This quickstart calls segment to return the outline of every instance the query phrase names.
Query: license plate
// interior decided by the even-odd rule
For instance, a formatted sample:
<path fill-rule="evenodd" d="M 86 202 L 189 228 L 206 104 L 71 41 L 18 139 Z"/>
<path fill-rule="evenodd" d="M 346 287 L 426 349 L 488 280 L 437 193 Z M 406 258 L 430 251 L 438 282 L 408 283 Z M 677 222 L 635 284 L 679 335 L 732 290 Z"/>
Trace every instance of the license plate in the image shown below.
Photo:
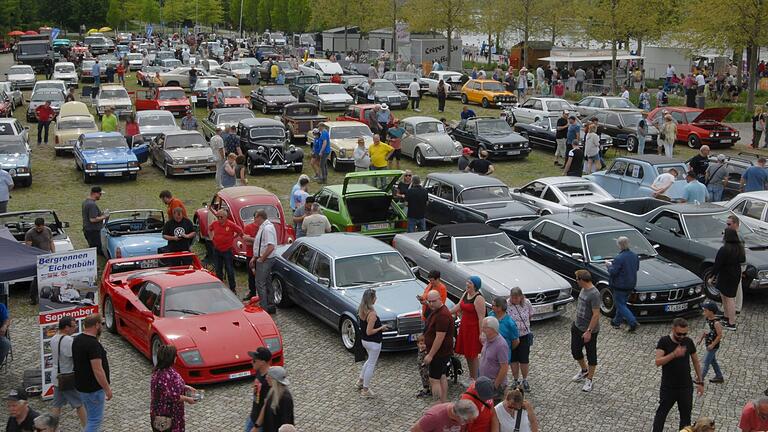
<path fill-rule="evenodd" d="M 417 337 L 417 335 L 413 334 L 409 334 L 408 337 L 408 341 L 411 342 L 415 341 Z"/>
<path fill-rule="evenodd" d="M 725 139 L 720 141 L 722 142 L 720 143 L 727 144 L 725 143 L 730 143 L 733 141 L 730 139 Z"/>
<path fill-rule="evenodd" d="M 545 305 L 541 305 L 533 306 L 534 312 L 534 314 L 545 313 L 553 312 L 555 307 L 551 304 L 543 304 Z"/>
<path fill-rule="evenodd" d="M 122 173 L 120 172 L 108 172 L 103 174 L 105 175 L 103 176 L 108 177 L 117 177 L 122 176 Z"/>
<path fill-rule="evenodd" d="M 380 223 L 378 224 L 369 224 L 363 225 L 364 230 L 368 231 L 389 229 L 391 224 L 387 223 Z"/>
<path fill-rule="evenodd" d="M 687 310 L 688 306 L 685 302 L 681 304 L 669 305 L 665 305 L 665 312 L 678 312 L 682 311 Z"/>
<path fill-rule="evenodd" d="M 511 150 L 506 152 L 507 155 L 516 155 L 520 154 L 520 150 Z"/>
<path fill-rule="evenodd" d="M 191 167 L 189 170 L 192 172 L 198 172 L 207 171 L 209 170 L 205 167 Z"/>
<path fill-rule="evenodd" d="M 249 371 L 243 371 L 245 372 L 234 373 L 229 375 L 229 379 L 235 379 L 245 377 L 247 377 L 251 375 L 251 372 Z"/>
<path fill-rule="evenodd" d="M 284 169 L 288 167 L 289 166 L 284 164 L 282 165 L 273 165 L 272 164 L 271 169 Z"/>

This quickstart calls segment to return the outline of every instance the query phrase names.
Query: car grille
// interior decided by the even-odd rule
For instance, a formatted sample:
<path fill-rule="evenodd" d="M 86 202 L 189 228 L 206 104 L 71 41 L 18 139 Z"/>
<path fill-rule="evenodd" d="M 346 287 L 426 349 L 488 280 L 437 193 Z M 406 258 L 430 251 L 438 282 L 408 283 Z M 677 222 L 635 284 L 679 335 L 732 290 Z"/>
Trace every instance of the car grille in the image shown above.
<path fill-rule="evenodd" d="M 283 152 L 283 147 L 273 147 L 267 149 L 269 159 L 269 163 L 274 164 L 281 164 L 285 162 L 285 158 Z"/>
<path fill-rule="evenodd" d="M 700 296 L 702 294 L 694 292 L 693 294 L 689 294 L 688 291 L 691 288 L 695 288 L 695 285 L 693 286 L 673 289 L 668 291 L 657 291 L 657 297 L 655 300 L 651 300 L 648 298 L 641 303 L 662 303 L 684 301 L 692 299 Z"/>
<path fill-rule="evenodd" d="M 298 121 L 297 124 L 297 132 L 300 134 L 304 134 L 312 129 L 312 121 Z"/>
<path fill-rule="evenodd" d="M 97 168 L 100 169 L 119 169 L 126 168 L 128 164 L 120 163 L 113 163 L 109 164 L 97 164 Z"/>
<path fill-rule="evenodd" d="M 554 301 L 558 298 L 560 294 L 560 290 L 552 290 L 550 291 L 541 292 L 537 293 L 525 294 L 526 298 L 534 305 L 546 304 Z"/>
<path fill-rule="evenodd" d="M 218 368 L 211 369 L 210 374 L 216 375 L 229 374 L 249 370 L 253 367 L 250 362 L 246 363 L 243 363 L 236 365 L 226 367 Z"/>
<path fill-rule="evenodd" d="M 397 327 L 398 333 L 402 335 L 409 334 L 417 334 L 423 332 L 423 322 L 418 314 L 413 316 L 399 316 L 397 319 Z"/>
<path fill-rule="evenodd" d="M 502 103 L 513 103 L 515 99 L 515 97 L 511 95 L 497 95 L 493 98 L 495 102 Z"/>

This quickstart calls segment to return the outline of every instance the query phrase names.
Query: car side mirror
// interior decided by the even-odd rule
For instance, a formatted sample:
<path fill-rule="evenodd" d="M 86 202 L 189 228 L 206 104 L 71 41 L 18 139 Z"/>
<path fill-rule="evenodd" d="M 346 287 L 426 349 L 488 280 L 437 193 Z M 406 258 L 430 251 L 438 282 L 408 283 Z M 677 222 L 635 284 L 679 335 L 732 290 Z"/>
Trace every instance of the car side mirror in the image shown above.
<path fill-rule="evenodd" d="M 140 314 L 143 319 L 150 321 L 154 321 L 154 315 L 151 311 L 147 310 L 143 310 L 139 312 L 141 313 Z"/>
<path fill-rule="evenodd" d="M 654 244 L 652 245 L 654 249 L 659 249 L 660 247 L 660 245 L 658 244 Z"/>
<path fill-rule="evenodd" d="M 571 256 L 574 260 L 579 261 L 584 261 L 584 258 L 582 254 L 578 253 L 572 253 Z"/>
<path fill-rule="evenodd" d="M 329 278 L 317 277 L 317 281 L 321 286 L 328 287 L 330 286 L 330 280 Z"/>
<path fill-rule="evenodd" d="M 62 222 L 61 226 L 64 228 L 68 228 L 70 227 L 70 223 L 67 221 L 63 222 Z"/>
<path fill-rule="evenodd" d="M 452 255 L 449 253 L 440 253 L 440 258 L 444 260 L 450 261 L 452 259 Z"/>
<path fill-rule="evenodd" d="M 523 255 L 526 256 L 527 256 L 527 252 L 524 246 L 518 246 L 518 252 Z"/>

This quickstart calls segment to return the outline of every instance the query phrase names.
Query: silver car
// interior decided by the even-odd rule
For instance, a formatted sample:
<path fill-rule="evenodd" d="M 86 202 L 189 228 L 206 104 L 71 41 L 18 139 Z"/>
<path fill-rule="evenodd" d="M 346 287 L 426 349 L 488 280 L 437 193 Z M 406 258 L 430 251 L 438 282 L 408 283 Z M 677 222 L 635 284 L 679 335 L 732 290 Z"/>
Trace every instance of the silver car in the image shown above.
<path fill-rule="evenodd" d="M 4 92 L 11 100 L 14 111 L 16 107 L 23 105 L 23 95 L 21 90 L 15 88 L 11 82 L 7 81 L 0 81 L 0 92 Z"/>
<path fill-rule="evenodd" d="M 64 82 L 68 86 L 78 87 L 79 83 L 79 77 L 74 63 L 68 62 L 59 62 L 54 65 L 53 80 L 60 80 Z"/>
<path fill-rule="evenodd" d="M 508 297 L 512 288 L 519 287 L 535 308 L 531 320 L 540 320 L 560 316 L 565 309 L 565 305 L 573 301 L 570 284 L 555 272 L 523 255 L 506 234 L 495 228 L 479 223 L 462 223 L 436 226 L 427 232 L 419 232 L 396 235 L 392 243 L 421 278 L 426 278 L 429 272 L 435 270 L 440 271 L 442 280 L 451 298 L 458 299 L 464 294 L 467 279 L 474 274 L 482 279 L 481 291 L 489 307 L 494 297 Z"/>
<path fill-rule="evenodd" d="M 102 117 L 107 107 L 112 107 L 116 116 L 121 117 L 126 117 L 133 112 L 133 103 L 126 89 L 122 85 L 107 84 L 102 85 L 96 99 L 96 111 L 100 118 Z"/>
<path fill-rule="evenodd" d="M 250 84 L 250 77 L 251 67 L 247 63 L 240 61 L 234 61 L 230 62 L 226 62 L 221 65 L 221 69 L 230 75 L 238 79 L 238 84 Z"/>
<path fill-rule="evenodd" d="M 743 192 L 732 198 L 730 201 L 718 203 L 731 210 L 738 215 L 745 224 L 759 232 L 768 233 L 768 191 L 756 191 L 754 192 Z"/>
<path fill-rule="evenodd" d="M 44 88 L 36 91 L 32 94 L 27 106 L 26 118 L 28 122 L 36 121 L 36 109 L 47 101 L 51 101 L 51 106 L 57 115 L 63 103 L 64 103 L 65 96 L 59 89 Z"/>
<path fill-rule="evenodd" d="M 144 141 L 148 142 L 161 133 L 176 131 L 181 130 L 175 121 L 173 113 L 165 110 L 146 110 L 136 112 L 136 121 L 139 126 L 139 133 Z"/>
<path fill-rule="evenodd" d="M 320 111 L 333 110 L 344 110 L 353 103 L 353 99 L 345 90 L 341 84 L 323 83 L 311 85 L 306 91 L 304 97 L 305 102 L 312 103 L 316 105 Z"/>
<path fill-rule="evenodd" d="M 28 65 L 12 65 L 6 73 L 7 80 L 11 83 L 14 89 L 29 89 L 33 88 L 36 80 L 36 76 L 32 67 Z"/>
<path fill-rule="evenodd" d="M 420 167 L 429 162 L 454 162 L 461 156 L 462 146 L 449 135 L 448 135 L 442 122 L 431 117 L 421 116 L 415 116 L 400 120 L 400 124 L 405 128 L 405 134 L 401 140 L 401 150 L 403 155 L 412 158 Z"/>
<path fill-rule="evenodd" d="M 213 152 L 203 136 L 198 131 L 174 131 L 159 134 L 150 143 L 149 150 L 152 163 L 160 168 L 166 177 L 181 175 L 188 175 L 215 174 L 216 166 L 213 156 Z"/>
<path fill-rule="evenodd" d="M 583 206 L 590 202 L 600 202 L 614 199 L 611 194 L 597 184 L 581 177 L 558 176 L 537 179 L 519 188 L 513 188 L 510 192 L 510 196 L 514 199 L 528 204 L 539 209 L 541 215 L 572 212 L 580 210 Z"/>

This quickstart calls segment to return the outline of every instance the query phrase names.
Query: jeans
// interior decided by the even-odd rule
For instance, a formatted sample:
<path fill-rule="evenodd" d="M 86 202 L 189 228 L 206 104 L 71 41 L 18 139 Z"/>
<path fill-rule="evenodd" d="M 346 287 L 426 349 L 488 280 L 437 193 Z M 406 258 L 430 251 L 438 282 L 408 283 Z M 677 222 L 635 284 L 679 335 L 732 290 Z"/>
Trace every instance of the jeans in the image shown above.
<path fill-rule="evenodd" d="M 229 287 L 232 292 L 236 293 L 236 284 L 234 266 L 232 250 L 222 251 L 214 248 L 214 264 L 216 276 L 223 281 L 224 279 L 224 272 L 226 269 L 226 276 Z"/>
<path fill-rule="evenodd" d="M 708 184 L 707 189 L 709 192 L 709 198 L 710 202 L 714 202 L 721 201 L 724 189 L 722 182 L 717 184 Z"/>
<path fill-rule="evenodd" d="M 40 121 L 38 122 L 38 126 L 37 143 L 40 144 L 43 140 L 42 138 L 43 134 L 43 130 L 44 130 L 44 141 L 47 145 L 48 142 L 49 128 L 51 122 L 49 121 Z"/>
<path fill-rule="evenodd" d="M 377 361 L 383 345 L 379 342 L 375 342 L 363 340 L 362 344 L 366 351 L 367 351 L 368 357 L 361 370 L 360 377 L 363 381 L 363 387 L 368 389 L 372 379 Z"/>
<path fill-rule="evenodd" d="M 408 226 L 407 228 L 408 232 L 426 231 L 426 222 L 425 218 L 413 218 L 409 217 L 407 220 Z"/>
<path fill-rule="evenodd" d="M 680 420 L 678 431 L 691 424 L 691 416 L 693 401 L 693 387 L 677 388 L 670 388 L 660 387 L 659 405 L 654 416 L 652 432 L 663 432 L 667 415 L 672 408 L 677 402 Z"/>
<path fill-rule="evenodd" d="M 3 334 L 0 338 L 0 364 L 3 364 L 10 352 L 11 347 L 11 343 L 9 339 Z"/>
<path fill-rule="evenodd" d="M 443 112 L 445 108 L 446 97 L 444 96 L 438 96 L 438 110 L 439 112 Z"/>
<path fill-rule="evenodd" d="M 4 213 L 7 212 L 7 207 L 8 201 L 0 201 L 0 213 Z"/>
<path fill-rule="evenodd" d="M 323 153 L 320 157 L 320 173 L 321 181 L 325 182 L 326 180 L 327 182 L 328 172 L 328 158 L 329 154 L 327 153 Z"/>
<path fill-rule="evenodd" d="M 412 97 L 414 96 L 410 97 L 411 102 L 412 110 L 416 110 L 419 109 L 420 101 L 420 97 Z"/>
<path fill-rule="evenodd" d="M 245 432 L 251 432 L 254 426 L 255 426 L 252 420 L 249 415 L 249 417 L 247 417 L 245 424 Z M 260 427 L 256 430 L 260 432 L 264 429 Z"/>
<path fill-rule="evenodd" d="M 668 143 L 664 141 L 663 142 L 664 153 L 666 157 L 671 158 L 673 157 L 673 147 L 674 143 Z"/>
<path fill-rule="evenodd" d="M 263 262 L 256 262 L 255 271 L 256 286 L 260 297 L 260 304 L 263 309 L 269 311 L 275 309 L 274 298 L 274 290 L 271 281 L 271 270 L 275 260 L 275 258 L 268 258 Z"/>
<path fill-rule="evenodd" d="M 639 135 L 637 136 L 638 140 L 638 146 L 637 151 L 638 155 L 643 155 L 645 151 L 645 141 L 646 137 L 643 135 Z"/>
<path fill-rule="evenodd" d="M 708 373 L 710 366 L 713 368 L 716 378 L 722 378 L 723 376 L 716 357 L 717 352 L 719 349 L 719 347 L 710 351 L 706 351 L 706 353 L 703 364 L 702 373 L 702 379 L 705 379 Z"/>
<path fill-rule="evenodd" d="M 222 187 L 222 173 L 223 169 L 224 161 L 223 159 L 216 159 L 215 162 L 216 166 L 216 170 L 215 175 L 216 186 L 221 189 Z"/>
<path fill-rule="evenodd" d="M 635 317 L 629 309 L 627 303 L 631 291 L 613 289 L 614 305 L 615 305 L 616 313 L 612 321 L 612 325 L 620 325 L 625 320 L 630 327 L 634 327 L 637 325 L 637 321 Z"/>
<path fill-rule="evenodd" d="M 104 413 L 105 400 L 106 398 L 104 389 L 89 393 L 79 392 L 80 396 L 86 411 L 86 425 L 82 432 L 100 432 Z"/>

